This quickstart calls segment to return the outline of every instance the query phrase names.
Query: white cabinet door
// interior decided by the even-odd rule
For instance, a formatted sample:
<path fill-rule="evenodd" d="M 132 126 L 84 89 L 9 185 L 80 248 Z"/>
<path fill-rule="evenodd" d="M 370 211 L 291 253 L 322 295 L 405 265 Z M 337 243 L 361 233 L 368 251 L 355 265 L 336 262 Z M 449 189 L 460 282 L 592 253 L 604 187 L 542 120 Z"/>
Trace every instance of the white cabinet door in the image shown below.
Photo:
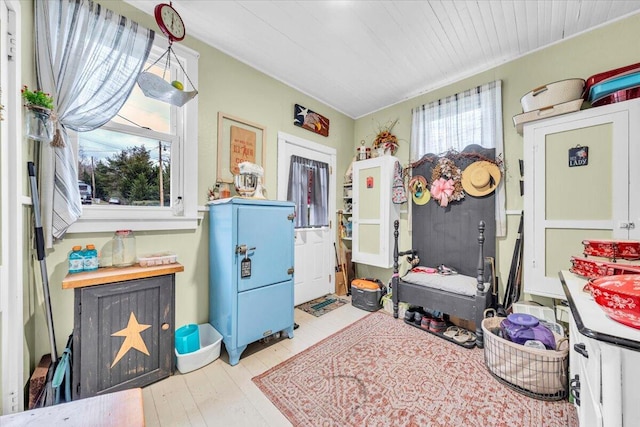
<path fill-rule="evenodd" d="M 591 109 L 529 124 L 524 127 L 525 184 L 524 200 L 525 216 L 524 241 L 524 289 L 526 293 L 565 299 L 557 278 L 558 271 L 570 268 L 570 257 L 582 255 L 584 239 L 637 239 L 639 234 L 640 206 L 639 188 L 640 174 L 636 164 L 640 159 L 640 99 Z M 588 146 L 588 163 L 583 166 L 570 166 L 569 149 Z"/>
<path fill-rule="evenodd" d="M 353 205 L 352 228 L 352 258 L 353 262 L 376 266 L 384 268 L 391 268 L 393 264 L 393 222 L 399 218 L 399 206 L 393 204 L 391 199 L 393 180 L 393 169 L 397 158 L 390 156 L 383 156 L 354 162 L 353 169 Z"/>

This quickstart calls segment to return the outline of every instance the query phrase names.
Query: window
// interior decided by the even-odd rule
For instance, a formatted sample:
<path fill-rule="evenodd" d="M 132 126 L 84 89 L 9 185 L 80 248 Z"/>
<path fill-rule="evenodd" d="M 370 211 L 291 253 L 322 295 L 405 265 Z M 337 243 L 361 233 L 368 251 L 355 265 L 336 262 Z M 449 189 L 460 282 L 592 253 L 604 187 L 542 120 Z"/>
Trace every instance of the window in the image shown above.
<path fill-rule="evenodd" d="M 410 157 L 412 162 L 416 161 L 426 154 L 440 154 L 450 150 L 461 151 L 470 144 L 477 144 L 487 148 L 495 148 L 496 156 L 502 156 L 503 150 L 501 86 L 501 81 L 497 80 L 413 109 L 412 114 L 411 149 Z M 506 235 L 506 204 L 504 179 L 496 194 L 496 236 L 501 237 Z"/>
<path fill-rule="evenodd" d="M 329 225 L 328 216 L 328 199 L 329 167 L 327 163 L 309 159 L 300 156 L 292 155 L 290 159 L 290 167 L 287 196 L 287 200 L 294 202 L 296 206 L 295 228 L 319 227 L 323 227 Z"/>
<path fill-rule="evenodd" d="M 443 99 L 438 100 L 414 109 L 412 113 L 411 162 L 418 160 L 424 155 L 430 153 L 439 154 L 452 149 L 458 151 L 471 144 L 477 144 L 487 148 L 496 148 L 496 154 L 502 154 L 502 119 L 501 96 L 501 81 L 495 81 L 468 90 Z"/>
<path fill-rule="evenodd" d="M 179 107 L 146 97 L 136 84 L 129 98 L 116 117 L 98 129 L 90 132 L 70 132 L 70 138 L 75 145 L 78 164 L 78 184 L 81 190 L 83 213 L 79 221 L 71 226 L 68 232 L 111 231 L 123 228 L 142 230 L 182 229 L 193 228 L 197 225 L 197 133 L 198 97 Z M 177 64 L 174 57 L 166 65 L 166 56 L 152 66 L 156 60 L 166 52 L 167 42 L 157 37 L 145 70 L 163 77 L 166 81 L 182 81 L 186 90 L 192 90 L 189 80 L 197 87 L 198 54 L 181 46 L 171 46 L 183 67 Z M 184 215 L 174 215 L 172 208 L 179 196 L 182 200 Z"/>

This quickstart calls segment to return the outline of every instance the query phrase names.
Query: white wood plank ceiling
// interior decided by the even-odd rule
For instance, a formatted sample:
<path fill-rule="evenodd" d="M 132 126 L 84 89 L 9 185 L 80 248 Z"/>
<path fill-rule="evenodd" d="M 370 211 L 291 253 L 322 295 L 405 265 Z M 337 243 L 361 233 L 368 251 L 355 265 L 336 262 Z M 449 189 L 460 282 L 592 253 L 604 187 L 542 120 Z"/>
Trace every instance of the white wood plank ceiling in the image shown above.
<path fill-rule="evenodd" d="M 174 0 L 173 5 L 183 17 L 188 34 L 354 118 L 362 116 L 477 73 L 535 50 L 625 16 L 640 12 L 640 0 L 553 0 L 345 1 L 236 1 Z M 156 0 L 125 0 L 130 4 L 152 15 Z"/>

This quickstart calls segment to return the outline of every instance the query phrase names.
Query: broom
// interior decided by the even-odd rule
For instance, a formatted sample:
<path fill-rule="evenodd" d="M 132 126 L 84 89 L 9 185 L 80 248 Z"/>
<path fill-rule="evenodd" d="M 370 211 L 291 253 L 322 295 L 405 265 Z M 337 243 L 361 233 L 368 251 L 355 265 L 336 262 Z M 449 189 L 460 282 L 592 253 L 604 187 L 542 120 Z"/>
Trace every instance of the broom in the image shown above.
<path fill-rule="evenodd" d="M 519 291 L 520 283 L 520 279 L 519 275 L 522 268 L 522 245 L 523 231 L 524 213 L 521 213 L 517 237 L 515 243 L 509 275 L 503 301 L 502 308 L 510 313 L 512 304 L 519 298 L 520 290 Z"/>
<path fill-rule="evenodd" d="M 31 191 L 34 219 L 37 258 L 39 262 L 42 279 L 43 292 L 45 309 L 49 335 L 49 341 L 51 352 L 51 364 L 47 373 L 47 379 L 43 391 L 39 400 L 37 406 L 51 406 L 54 402 L 54 395 L 52 385 L 53 375 L 58 362 L 50 298 L 48 276 L 45 258 L 44 239 L 40 213 L 40 208 L 34 162 L 29 161 L 27 165 Z"/>

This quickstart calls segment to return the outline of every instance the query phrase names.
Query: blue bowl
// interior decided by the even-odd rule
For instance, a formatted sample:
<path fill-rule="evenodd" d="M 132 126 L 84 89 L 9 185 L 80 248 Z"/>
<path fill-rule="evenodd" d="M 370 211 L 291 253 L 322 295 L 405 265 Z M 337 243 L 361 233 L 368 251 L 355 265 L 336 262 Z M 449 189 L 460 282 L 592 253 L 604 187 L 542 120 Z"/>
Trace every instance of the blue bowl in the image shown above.
<path fill-rule="evenodd" d="M 197 324 L 189 324 L 179 328 L 175 333 L 175 348 L 179 354 L 184 354 L 193 352 L 199 350 L 200 346 L 199 329 Z"/>

